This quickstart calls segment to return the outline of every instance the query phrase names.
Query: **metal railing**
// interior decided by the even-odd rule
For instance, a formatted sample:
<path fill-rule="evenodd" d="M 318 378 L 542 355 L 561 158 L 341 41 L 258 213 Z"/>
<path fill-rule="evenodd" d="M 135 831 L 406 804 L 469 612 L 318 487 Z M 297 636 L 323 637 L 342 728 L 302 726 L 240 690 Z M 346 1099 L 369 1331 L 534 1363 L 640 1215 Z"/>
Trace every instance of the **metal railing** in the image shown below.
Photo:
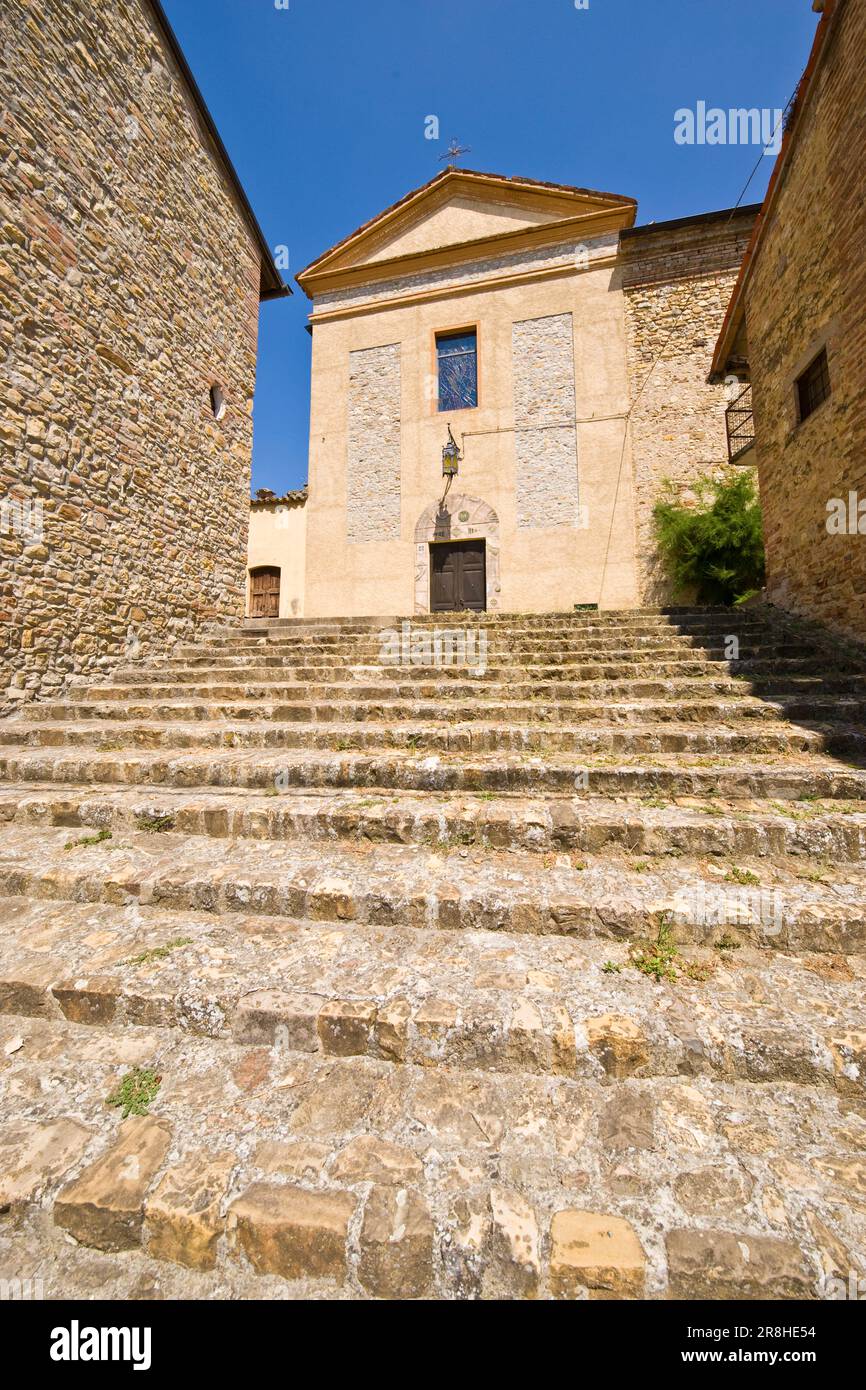
<path fill-rule="evenodd" d="M 729 461 L 734 464 L 753 447 L 755 440 L 754 422 L 752 404 L 752 387 L 749 383 L 727 408 L 725 413 Z"/>

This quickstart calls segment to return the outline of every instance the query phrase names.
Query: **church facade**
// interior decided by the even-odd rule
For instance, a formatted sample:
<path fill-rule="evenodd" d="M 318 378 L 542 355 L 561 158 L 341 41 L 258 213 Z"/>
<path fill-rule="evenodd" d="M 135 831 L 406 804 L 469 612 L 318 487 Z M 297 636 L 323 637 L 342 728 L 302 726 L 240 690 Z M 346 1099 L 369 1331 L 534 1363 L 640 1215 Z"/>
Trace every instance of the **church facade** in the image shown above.
<path fill-rule="evenodd" d="M 304 616 L 425 614 L 462 608 L 494 612 L 565 610 L 581 604 L 618 609 L 671 599 L 653 547 L 652 507 L 667 479 L 685 493 L 699 476 L 727 468 L 724 386 L 707 383 L 712 350 L 757 210 L 749 208 L 635 228 L 636 204 L 630 197 L 450 167 L 320 256 L 296 277 L 311 301 L 312 360 L 309 489 L 304 509 L 305 543 Z"/>

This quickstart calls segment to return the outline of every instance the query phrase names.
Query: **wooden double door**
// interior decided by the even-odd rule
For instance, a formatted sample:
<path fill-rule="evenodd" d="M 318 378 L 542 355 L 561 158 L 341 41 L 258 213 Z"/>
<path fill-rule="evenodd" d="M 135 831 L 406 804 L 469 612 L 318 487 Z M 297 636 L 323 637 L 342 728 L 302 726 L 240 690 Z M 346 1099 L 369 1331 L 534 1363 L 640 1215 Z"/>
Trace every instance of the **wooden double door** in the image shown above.
<path fill-rule="evenodd" d="M 430 544 L 430 612 L 475 611 L 486 611 L 486 560 L 484 539 Z"/>

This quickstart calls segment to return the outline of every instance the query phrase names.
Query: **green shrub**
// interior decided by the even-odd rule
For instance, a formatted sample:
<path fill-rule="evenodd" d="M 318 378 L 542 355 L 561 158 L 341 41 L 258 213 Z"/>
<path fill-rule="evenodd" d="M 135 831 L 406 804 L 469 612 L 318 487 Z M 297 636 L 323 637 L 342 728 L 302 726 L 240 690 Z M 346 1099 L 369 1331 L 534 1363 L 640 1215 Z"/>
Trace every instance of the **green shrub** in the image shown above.
<path fill-rule="evenodd" d="M 694 588 L 697 602 L 730 605 L 759 590 L 764 582 L 764 554 L 760 505 L 756 492 L 754 472 L 743 469 L 722 483 L 704 477 L 697 486 L 698 506 L 686 507 L 679 501 L 671 484 L 654 507 L 653 514 L 660 550 L 673 579 L 677 594 Z"/>

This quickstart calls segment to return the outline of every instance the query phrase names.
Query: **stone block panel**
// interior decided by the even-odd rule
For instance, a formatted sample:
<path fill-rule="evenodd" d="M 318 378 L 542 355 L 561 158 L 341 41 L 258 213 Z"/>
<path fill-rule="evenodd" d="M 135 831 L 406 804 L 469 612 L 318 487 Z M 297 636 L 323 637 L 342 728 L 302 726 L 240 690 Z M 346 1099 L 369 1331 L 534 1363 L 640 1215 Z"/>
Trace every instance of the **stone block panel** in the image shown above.
<path fill-rule="evenodd" d="M 397 343 L 351 352 L 349 356 L 347 477 L 347 538 L 350 544 L 399 539 L 401 508 L 401 345 Z"/>
<path fill-rule="evenodd" d="M 543 528 L 561 526 L 579 527 L 578 475 L 575 418 L 575 382 L 572 314 L 568 313 L 515 322 L 512 332 L 517 522 L 519 528 Z"/>

